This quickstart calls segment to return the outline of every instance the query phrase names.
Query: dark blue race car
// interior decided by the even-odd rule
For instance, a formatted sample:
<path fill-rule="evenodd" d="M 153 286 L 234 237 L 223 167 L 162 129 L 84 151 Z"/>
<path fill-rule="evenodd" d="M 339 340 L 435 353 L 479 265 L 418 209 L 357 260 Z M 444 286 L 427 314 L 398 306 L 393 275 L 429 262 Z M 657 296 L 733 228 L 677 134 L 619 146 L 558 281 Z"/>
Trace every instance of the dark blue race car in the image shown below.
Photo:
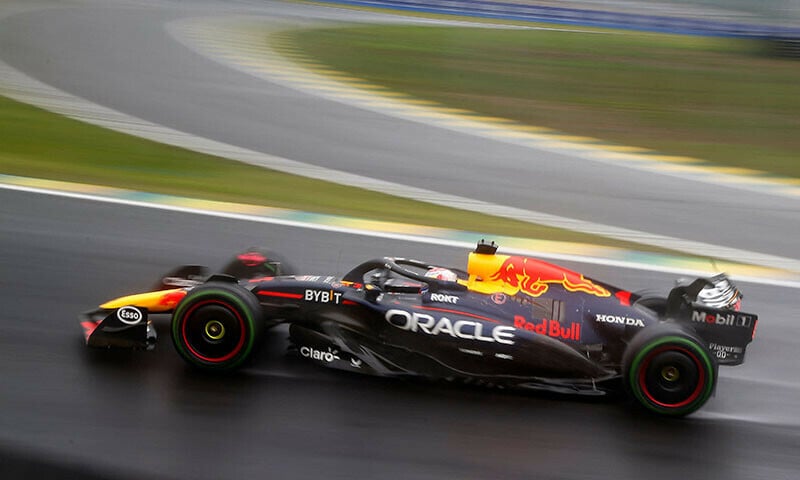
<path fill-rule="evenodd" d="M 740 312 L 742 295 L 724 274 L 675 287 L 665 296 L 645 296 L 615 287 L 561 267 L 530 257 L 497 254 L 497 245 L 481 241 L 469 256 L 466 270 L 409 259 L 387 257 L 364 262 L 342 277 L 293 274 L 282 259 L 265 250 L 253 249 L 236 256 L 221 274 L 210 275 L 204 266 L 182 266 L 163 278 L 154 291 L 114 299 L 81 316 L 86 342 L 90 347 L 152 348 L 157 338 L 150 317 L 155 314 L 170 314 L 172 341 L 179 355 L 192 366 L 209 371 L 231 371 L 246 365 L 261 344 L 266 328 L 288 323 L 292 345 L 299 355 L 322 366 L 379 376 L 419 376 L 504 387 L 599 395 L 624 388 L 641 406 L 660 414 L 682 416 L 699 409 L 714 393 L 719 365 L 740 365 L 756 330 L 757 315 Z"/>

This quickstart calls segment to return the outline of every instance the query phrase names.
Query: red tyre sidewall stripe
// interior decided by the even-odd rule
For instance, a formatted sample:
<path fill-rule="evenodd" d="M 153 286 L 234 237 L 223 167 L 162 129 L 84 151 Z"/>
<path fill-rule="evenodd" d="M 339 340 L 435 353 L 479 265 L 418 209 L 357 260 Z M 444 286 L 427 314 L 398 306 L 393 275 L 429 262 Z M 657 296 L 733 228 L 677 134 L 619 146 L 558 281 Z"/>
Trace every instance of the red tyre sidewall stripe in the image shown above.
<path fill-rule="evenodd" d="M 666 345 L 659 348 L 648 354 L 639 371 L 639 386 L 642 392 L 648 400 L 654 404 L 664 408 L 671 408 L 675 409 L 684 407 L 690 404 L 699 398 L 705 386 L 705 382 L 706 374 L 702 363 L 695 353 L 683 347 Z M 670 350 L 676 350 L 687 354 L 695 364 L 699 373 L 699 377 L 697 386 L 690 396 L 685 400 L 676 404 L 670 404 L 661 402 L 655 399 L 649 391 L 646 384 L 646 375 L 649 365 L 654 357 L 658 354 Z"/>
<path fill-rule="evenodd" d="M 229 360 L 235 356 L 241 351 L 245 344 L 245 326 L 243 318 L 239 312 L 229 304 L 219 300 L 210 299 L 201 301 L 191 306 L 187 312 L 181 317 L 181 334 L 183 342 L 192 355 L 201 360 L 211 363 L 221 363 Z M 209 304 L 217 304 L 231 311 L 236 316 L 240 329 L 240 338 L 236 346 L 230 353 L 218 358 L 207 357 L 202 355 L 193 348 L 190 344 L 187 337 L 186 320 L 197 308 Z"/>

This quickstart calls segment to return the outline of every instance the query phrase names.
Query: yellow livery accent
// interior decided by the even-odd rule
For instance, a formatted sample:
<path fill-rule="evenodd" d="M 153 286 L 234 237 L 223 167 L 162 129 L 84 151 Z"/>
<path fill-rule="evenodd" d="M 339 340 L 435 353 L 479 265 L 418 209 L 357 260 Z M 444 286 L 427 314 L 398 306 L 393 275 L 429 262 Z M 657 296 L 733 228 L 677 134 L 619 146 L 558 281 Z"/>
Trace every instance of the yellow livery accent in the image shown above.
<path fill-rule="evenodd" d="M 548 291 L 551 285 L 560 285 L 566 290 L 572 292 L 581 292 L 600 297 L 609 297 L 612 293 L 607 289 L 584 277 L 583 275 L 543 261 L 528 257 L 477 253 L 473 252 L 469 256 L 468 267 L 469 279 L 466 285 L 470 290 L 485 294 L 502 293 L 513 296 L 521 292 L 533 297 L 539 297 Z"/>
<path fill-rule="evenodd" d="M 147 309 L 151 313 L 164 313 L 172 311 L 188 292 L 184 289 L 172 289 L 168 290 L 164 290 L 131 295 L 122 297 L 112 300 L 100 305 L 100 309 L 116 309 L 125 306 L 133 306 Z"/>

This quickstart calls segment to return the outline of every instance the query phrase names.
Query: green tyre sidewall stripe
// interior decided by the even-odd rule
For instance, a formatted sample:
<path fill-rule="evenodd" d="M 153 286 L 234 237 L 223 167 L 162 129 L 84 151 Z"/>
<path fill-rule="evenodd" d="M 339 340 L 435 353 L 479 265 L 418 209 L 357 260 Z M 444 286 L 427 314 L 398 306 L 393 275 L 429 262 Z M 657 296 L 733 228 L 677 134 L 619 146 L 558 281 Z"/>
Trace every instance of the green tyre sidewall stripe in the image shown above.
<path fill-rule="evenodd" d="M 715 380 L 715 371 L 711 360 L 703 349 L 695 342 L 689 339 L 678 336 L 667 336 L 656 340 L 648 344 L 637 353 L 627 374 L 629 388 L 641 405 L 656 413 L 679 416 L 693 412 L 702 406 L 708 399 L 713 391 Z M 675 343 L 686 347 L 697 355 L 706 366 L 708 380 L 702 393 L 697 399 L 684 407 L 677 409 L 664 408 L 652 404 L 643 394 L 638 384 L 638 370 L 645 357 L 656 348 L 669 343 Z"/>
<path fill-rule="evenodd" d="M 190 298 L 189 302 L 183 301 L 173 314 L 171 329 L 173 343 L 181 356 L 187 360 L 193 365 L 216 370 L 231 370 L 241 365 L 250 355 L 255 343 L 255 331 L 256 327 L 251 310 L 242 300 L 232 293 L 224 290 L 219 289 L 209 288 L 198 293 Z M 175 320 L 180 318 L 184 311 L 198 300 L 205 298 L 210 296 L 221 297 L 233 304 L 239 309 L 247 323 L 249 334 L 241 353 L 231 362 L 227 362 L 221 365 L 200 361 L 188 351 L 184 347 L 179 339 L 181 334 L 180 329 L 181 322 Z"/>

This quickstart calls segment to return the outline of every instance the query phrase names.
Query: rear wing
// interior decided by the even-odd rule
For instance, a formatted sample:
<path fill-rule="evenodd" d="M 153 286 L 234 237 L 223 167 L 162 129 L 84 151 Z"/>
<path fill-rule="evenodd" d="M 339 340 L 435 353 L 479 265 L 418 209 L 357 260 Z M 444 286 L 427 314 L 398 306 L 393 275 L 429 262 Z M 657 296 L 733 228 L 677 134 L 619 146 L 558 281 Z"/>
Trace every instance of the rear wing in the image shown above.
<path fill-rule="evenodd" d="M 720 365 L 738 365 L 743 363 L 746 349 L 748 345 L 754 338 L 756 332 L 758 317 L 754 314 L 710 308 L 694 302 L 688 322 L 701 338 L 708 342 L 708 347 Z"/>
<path fill-rule="evenodd" d="M 723 273 L 708 279 L 700 278 L 688 285 L 673 288 L 668 297 L 666 314 L 667 318 L 689 326 L 706 342 L 709 349 L 720 365 L 738 365 L 743 363 L 746 349 L 755 336 L 758 320 L 758 315 L 739 311 L 742 295 L 735 286 Z"/>

